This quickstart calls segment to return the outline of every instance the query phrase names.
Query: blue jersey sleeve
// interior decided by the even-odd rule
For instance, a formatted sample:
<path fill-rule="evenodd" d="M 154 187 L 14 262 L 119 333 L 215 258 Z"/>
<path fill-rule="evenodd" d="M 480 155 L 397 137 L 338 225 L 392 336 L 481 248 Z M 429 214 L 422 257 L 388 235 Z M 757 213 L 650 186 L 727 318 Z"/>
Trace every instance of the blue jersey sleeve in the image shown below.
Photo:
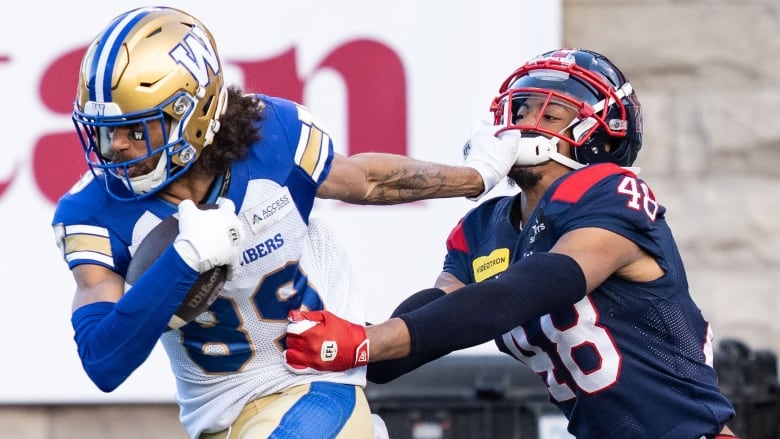
<path fill-rule="evenodd" d="M 452 230 L 447 240 L 447 253 L 444 264 L 444 271 L 450 273 L 466 285 L 495 277 L 506 270 L 509 266 L 519 232 L 511 222 L 510 214 L 515 197 L 506 196 L 494 198 L 481 204 L 467 213 Z"/>
<path fill-rule="evenodd" d="M 331 137 L 307 107 L 292 101 L 276 97 L 261 95 L 260 97 L 265 106 L 264 111 L 264 117 L 263 138 L 273 141 L 268 143 L 287 145 L 298 172 L 315 182 L 318 187 L 327 177 L 330 171 L 334 153 Z"/>
<path fill-rule="evenodd" d="M 132 229 L 108 226 L 106 222 L 116 220 L 121 223 L 123 218 L 121 206 L 110 199 L 92 174 L 86 174 L 73 188 L 60 199 L 56 207 L 52 221 L 56 241 L 69 268 L 85 263 L 100 265 L 121 274 L 125 272 L 130 260 L 130 254 L 128 250 Z"/>

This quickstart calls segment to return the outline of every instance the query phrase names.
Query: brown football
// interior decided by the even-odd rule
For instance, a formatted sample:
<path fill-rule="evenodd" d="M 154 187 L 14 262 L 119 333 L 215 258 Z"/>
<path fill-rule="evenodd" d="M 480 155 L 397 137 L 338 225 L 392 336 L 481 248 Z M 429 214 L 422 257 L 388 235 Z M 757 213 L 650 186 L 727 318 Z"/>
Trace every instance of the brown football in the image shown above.
<path fill-rule="evenodd" d="M 207 310 L 216 299 L 223 287 L 227 277 L 227 266 L 218 266 L 208 271 L 200 274 L 175 313 L 171 318 L 168 324 L 168 329 L 177 329 L 185 325 Z M 171 215 L 152 229 L 139 245 L 129 264 L 125 280 L 129 285 L 133 285 L 137 280 L 160 256 L 175 239 L 178 234 L 178 219 Z M 212 206 L 198 206 L 202 208 L 209 208 Z"/>

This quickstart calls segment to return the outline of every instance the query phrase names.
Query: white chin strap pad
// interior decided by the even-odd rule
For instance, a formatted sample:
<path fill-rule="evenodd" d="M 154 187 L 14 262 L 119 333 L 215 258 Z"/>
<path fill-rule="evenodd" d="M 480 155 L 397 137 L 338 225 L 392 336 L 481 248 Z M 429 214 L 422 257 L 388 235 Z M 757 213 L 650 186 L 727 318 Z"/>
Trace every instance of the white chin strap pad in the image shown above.
<path fill-rule="evenodd" d="M 557 146 L 549 139 L 543 136 L 539 135 L 532 137 L 525 137 L 521 135 L 518 144 L 518 152 L 515 165 L 522 166 L 531 166 L 538 165 L 550 160 L 552 153 L 557 153 Z"/>
<path fill-rule="evenodd" d="M 541 135 L 537 135 L 532 137 L 520 137 L 518 145 L 518 152 L 515 165 L 520 166 L 534 166 L 553 160 L 572 169 L 579 169 L 585 165 L 561 154 L 557 150 L 557 143 L 559 139 L 555 137 L 551 138 L 547 138 Z"/>
<path fill-rule="evenodd" d="M 145 194 L 158 186 L 164 182 L 167 176 L 167 167 L 168 157 L 166 152 L 162 152 L 159 159 L 156 167 L 148 173 L 143 175 L 131 178 L 130 180 L 132 187 L 128 188 L 138 195 Z M 127 179 L 122 179 L 123 183 L 127 186 Z"/>

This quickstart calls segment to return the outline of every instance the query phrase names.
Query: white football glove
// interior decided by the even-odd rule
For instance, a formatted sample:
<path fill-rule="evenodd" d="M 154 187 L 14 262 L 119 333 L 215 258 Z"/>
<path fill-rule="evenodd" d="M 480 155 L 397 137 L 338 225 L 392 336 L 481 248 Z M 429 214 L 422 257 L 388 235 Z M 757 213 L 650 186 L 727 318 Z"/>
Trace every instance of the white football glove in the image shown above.
<path fill-rule="evenodd" d="M 484 185 L 484 191 L 476 197 L 468 197 L 474 201 L 478 200 L 504 179 L 517 159 L 520 132 L 516 130 L 504 131 L 498 138 L 494 134 L 502 127 L 491 125 L 486 119 L 480 119 L 472 132 L 471 138 L 464 148 L 464 165 L 476 169 L 482 177 Z"/>
<path fill-rule="evenodd" d="M 174 242 L 174 247 L 185 262 L 196 271 L 203 273 L 217 266 L 226 265 L 230 267 L 238 263 L 243 235 L 243 227 L 241 222 L 234 212 L 234 203 L 228 198 L 219 198 L 217 209 L 200 209 L 190 200 L 184 200 L 178 205 L 179 227 L 179 233 Z"/>

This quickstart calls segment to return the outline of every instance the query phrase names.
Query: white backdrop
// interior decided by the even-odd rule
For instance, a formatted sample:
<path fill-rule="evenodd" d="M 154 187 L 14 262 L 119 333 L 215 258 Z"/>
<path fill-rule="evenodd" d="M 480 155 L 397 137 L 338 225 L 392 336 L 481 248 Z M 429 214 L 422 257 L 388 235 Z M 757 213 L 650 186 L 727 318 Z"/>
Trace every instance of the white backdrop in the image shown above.
<path fill-rule="evenodd" d="M 406 105 L 408 154 L 417 158 L 455 164 L 461 160 L 461 148 L 475 119 L 483 115 L 502 80 L 526 58 L 561 44 L 561 0 L 503 0 L 428 2 L 414 0 L 246 2 L 242 1 L 196 2 L 170 0 L 167 5 L 183 8 L 202 20 L 215 35 L 230 83 L 243 83 L 242 70 L 229 67 L 232 60 L 263 60 L 295 48 L 297 76 L 305 78 L 302 99 L 328 127 L 340 153 L 349 153 L 347 113 L 345 85 L 336 72 L 312 70 L 337 46 L 356 40 L 373 40 L 391 49 L 402 62 L 406 83 Z M 79 363 L 69 319 L 74 283 L 54 243 L 50 222 L 54 204 L 47 192 L 60 173 L 74 172 L 61 156 L 77 154 L 77 142 L 58 149 L 37 148 L 46 134 L 73 132 L 69 113 L 47 101 L 53 96 L 72 98 L 76 86 L 56 68 L 65 54 L 86 46 L 95 34 L 114 16 L 141 4 L 127 0 L 104 2 L 73 0 L 66 2 L 30 1 L 16 3 L 15 12 L 0 14 L 0 80 L 4 86 L 0 116 L 5 128 L 0 174 L 0 279 L 4 280 L 0 295 L 3 308 L 0 331 L 3 337 L 0 367 L 0 403 L 172 401 L 175 389 L 164 353 L 158 347 L 149 360 L 112 394 L 103 394 L 88 380 Z M 328 220 L 351 253 L 360 286 L 365 289 L 368 319 L 382 321 L 406 295 L 431 285 L 441 268 L 446 235 L 462 214 L 475 204 L 465 199 L 451 199 L 388 207 L 351 206 L 332 202 L 318 202 L 316 214 Z M 382 111 L 379 107 L 350 111 Z M 43 162 L 56 164 L 47 168 L 38 164 Z"/>

